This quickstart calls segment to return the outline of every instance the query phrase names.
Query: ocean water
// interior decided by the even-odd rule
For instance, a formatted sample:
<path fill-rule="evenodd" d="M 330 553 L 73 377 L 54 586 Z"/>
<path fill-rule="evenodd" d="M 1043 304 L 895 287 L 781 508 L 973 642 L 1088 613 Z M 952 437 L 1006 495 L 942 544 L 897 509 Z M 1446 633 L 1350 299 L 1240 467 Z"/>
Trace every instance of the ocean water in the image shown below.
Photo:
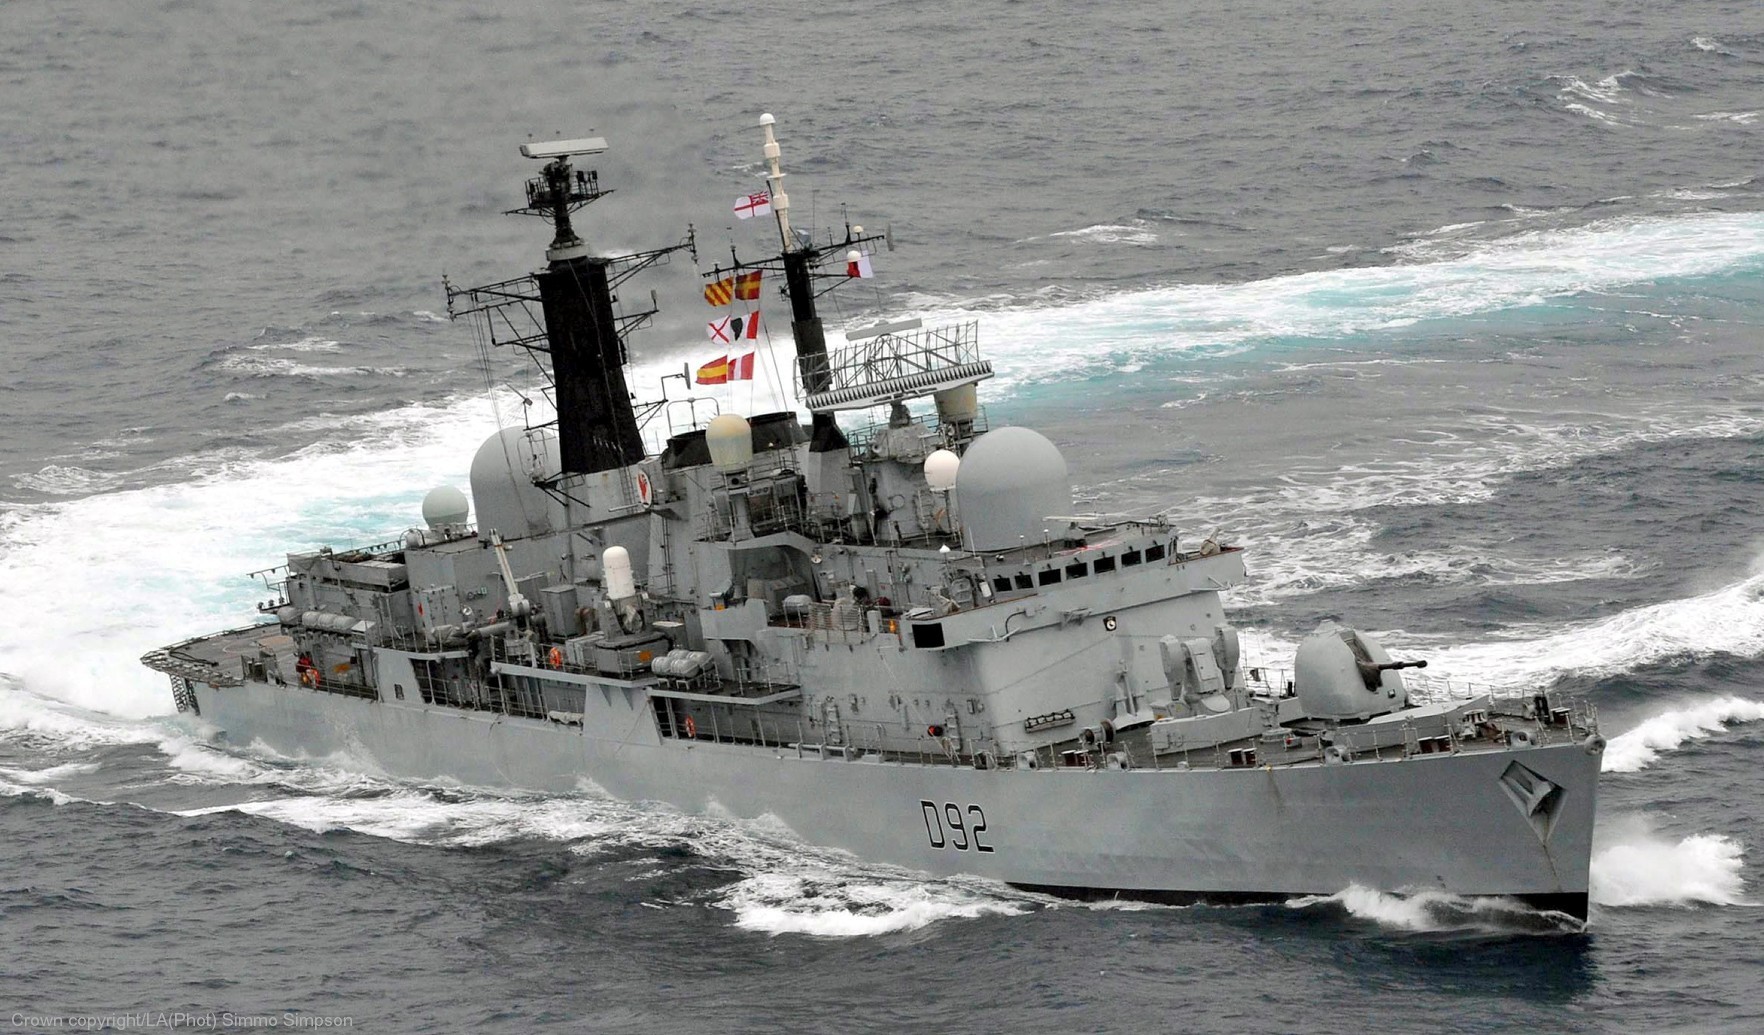
<path fill-rule="evenodd" d="M 1346 1031 L 1753 1032 L 1764 1028 L 1758 969 L 1764 686 L 1764 214 L 1764 7 L 1734 2 L 1461 5 L 1443 13 L 1344 0 L 1315 5 L 860 2 L 800 12 L 787 5 L 551 4 L 25 0 L 0 6 L 0 357 L 0 936 L 0 1029 L 63 1030 L 79 1019 L 233 1027 L 345 1017 L 367 1031 Z M 521 141 L 599 132 L 613 143 L 598 169 L 615 192 L 578 224 L 604 250 L 658 247 L 696 229 L 702 265 L 764 236 L 729 216 L 729 200 L 759 185 L 757 113 L 775 112 L 799 222 L 888 229 L 876 279 L 833 295 L 831 322 L 975 318 L 1000 375 L 983 390 L 992 422 L 1032 424 L 1060 444 L 1095 510 L 1169 512 L 1182 528 L 1247 545 L 1253 581 L 1234 597 L 1249 650 L 1276 661 L 1323 618 L 1348 620 L 1462 682 L 1585 693 L 1608 732 L 1590 925 L 1579 930 L 1503 905 L 1360 889 L 1264 907 L 1075 906 L 976 881 L 932 881 L 795 843 L 788 832 L 579 795 L 533 797 L 393 780 L 352 758 L 296 759 L 218 745 L 135 660 L 150 647 L 244 620 L 266 591 L 244 576 L 315 544 L 378 541 L 415 524 L 425 491 L 464 478 L 472 450 L 532 392 L 532 375 L 446 319 L 442 275 L 467 285 L 517 275 L 540 263 L 542 224 L 499 215 L 520 202 Z M 694 261 L 682 256 L 651 278 L 664 312 L 633 340 L 636 387 L 706 358 Z M 765 377 L 720 399 L 744 411 L 774 404 Z"/>

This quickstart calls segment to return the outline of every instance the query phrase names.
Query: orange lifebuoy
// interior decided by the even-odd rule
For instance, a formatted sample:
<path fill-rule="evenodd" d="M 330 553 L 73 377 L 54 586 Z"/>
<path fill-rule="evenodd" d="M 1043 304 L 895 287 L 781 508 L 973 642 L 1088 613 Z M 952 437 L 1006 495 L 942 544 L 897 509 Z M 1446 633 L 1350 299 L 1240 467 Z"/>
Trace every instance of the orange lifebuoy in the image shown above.
<path fill-rule="evenodd" d="M 694 720 L 691 716 L 687 716 L 684 720 L 683 727 L 687 738 L 692 739 L 696 739 L 696 725 Z"/>
<path fill-rule="evenodd" d="M 559 669 L 563 668 L 563 653 L 559 648 L 554 646 L 549 652 L 549 659 L 551 667 Z"/>

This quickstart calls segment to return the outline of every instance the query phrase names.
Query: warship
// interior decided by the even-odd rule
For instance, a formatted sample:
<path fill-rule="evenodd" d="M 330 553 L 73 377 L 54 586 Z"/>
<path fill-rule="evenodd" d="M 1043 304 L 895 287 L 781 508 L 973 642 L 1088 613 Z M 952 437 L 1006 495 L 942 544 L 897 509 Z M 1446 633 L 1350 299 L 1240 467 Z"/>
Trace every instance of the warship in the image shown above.
<path fill-rule="evenodd" d="M 379 545 L 300 552 L 260 576 L 275 592 L 253 624 L 153 650 L 143 663 L 170 676 L 175 703 L 231 743 L 314 757 L 340 754 L 397 776 L 544 792 L 602 794 L 743 820 L 768 818 L 807 842 L 932 875 L 973 875 L 1060 896 L 1239 903 L 1366 889 L 1506 897 L 1585 920 L 1599 760 L 1604 746 L 1591 703 L 1532 687 L 1516 695 L 1451 695 L 1361 631 L 1327 622 L 1280 659 L 1245 658 L 1220 596 L 1247 577 L 1241 546 L 1181 532 L 1166 518 L 1076 513 L 1070 468 L 1055 443 L 1027 427 L 989 425 L 977 388 L 993 375 L 973 322 L 931 328 L 911 320 L 851 331 L 830 347 L 817 296 L 868 273 L 882 236 L 852 225 L 816 234 L 793 227 L 773 116 L 763 116 L 766 187 L 737 205 L 775 220 L 777 251 L 704 272 L 708 302 L 757 298 L 761 278 L 783 278 L 801 410 L 740 416 L 688 398 L 637 403 L 627 384 L 627 337 L 658 311 L 655 292 L 628 308 L 618 294 L 634 275 L 696 245 L 693 233 L 654 251 L 597 256 L 574 230 L 571 215 L 610 193 L 581 161 L 607 148 L 600 137 L 525 144 L 521 154 L 544 163 L 516 213 L 546 217 L 554 230 L 544 270 L 495 284 L 447 291 L 450 315 L 476 325 L 482 343 L 532 352 L 548 383 L 549 415 L 495 430 L 470 460 L 470 495 L 443 485 L 422 501 L 422 525 Z M 757 311 L 730 321 L 735 341 L 750 337 Z"/>

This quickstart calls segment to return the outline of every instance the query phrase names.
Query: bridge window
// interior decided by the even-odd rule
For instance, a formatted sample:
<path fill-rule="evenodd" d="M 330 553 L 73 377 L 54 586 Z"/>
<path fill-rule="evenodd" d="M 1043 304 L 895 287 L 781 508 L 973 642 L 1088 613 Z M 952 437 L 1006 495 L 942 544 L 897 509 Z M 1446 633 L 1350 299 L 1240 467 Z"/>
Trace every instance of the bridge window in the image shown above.
<path fill-rule="evenodd" d="M 1034 588 L 1034 581 L 1031 575 L 1025 572 L 1015 574 L 1015 587 L 1020 590 L 1026 590 Z"/>
<path fill-rule="evenodd" d="M 992 584 L 995 592 L 1008 592 L 1012 590 L 1012 580 L 1008 577 L 1001 577 L 992 578 Z"/>
<path fill-rule="evenodd" d="M 1086 577 L 1089 573 L 1088 566 L 1085 562 L 1080 561 L 1067 565 L 1065 570 L 1068 578 L 1074 579 Z"/>
<path fill-rule="evenodd" d="M 1146 548 L 1145 553 L 1146 562 L 1155 562 L 1164 559 L 1166 555 L 1166 551 L 1163 544 L 1157 543 Z"/>
<path fill-rule="evenodd" d="M 1038 573 L 1038 583 L 1043 586 L 1060 583 L 1062 577 L 1061 572 L 1057 569 L 1046 569 Z"/>
<path fill-rule="evenodd" d="M 1141 553 L 1136 549 L 1125 552 L 1121 556 L 1120 561 L 1123 567 L 1128 567 L 1140 565 L 1142 561 Z"/>
<path fill-rule="evenodd" d="M 1113 572 L 1116 568 L 1116 559 L 1111 556 L 1103 556 L 1095 559 L 1093 566 L 1094 572 L 1098 575 Z"/>

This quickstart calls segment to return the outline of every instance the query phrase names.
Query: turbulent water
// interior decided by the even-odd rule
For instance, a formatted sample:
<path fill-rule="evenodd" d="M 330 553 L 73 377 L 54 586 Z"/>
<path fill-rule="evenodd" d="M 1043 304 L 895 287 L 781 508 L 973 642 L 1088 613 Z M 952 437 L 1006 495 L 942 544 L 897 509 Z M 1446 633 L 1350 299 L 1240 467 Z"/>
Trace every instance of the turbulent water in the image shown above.
<path fill-rule="evenodd" d="M 0 582 L 0 936 L 0 1027 L 32 1031 L 104 1016 L 113 1024 L 350 1018 L 364 1031 L 853 1031 L 1759 1031 L 1758 804 L 1764 793 L 1764 202 L 1764 7 L 1736 2 L 1457 5 L 1447 11 L 1336 0 L 1316 5 L 863 1 L 796 12 L 788 5 L 87 1 L 1 4 L 0 218 Z M 247 619 L 267 590 L 242 576 L 315 544 L 379 541 L 413 524 L 424 491 L 463 479 L 470 453 L 498 422 L 516 422 L 533 375 L 447 320 L 442 285 L 514 277 L 539 263 L 543 224 L 499 215 L 520 202 L 520 141 L 596 131 L 614 142 L 598 168 L 615 193 L 581 223 L 604 251 L 662 246 L 696 228 L 703 263 L 765 240 L 727 206 L 760 183 L 755 115 L 776 112 L 799 222 L 890 230 L 876 278 L 833 297 L 836 327 L 887 317 L 976 318 L 1000 375 L 984 392 L 992 422 L 1036 425 L 1065 449 L 1088 507 L 1153 512 L 1249 546 L 1253 582 L 1235 596 L 1248 647 L 1275 661 L 1323 618 L 1348 619 L 1461 682 L 1586 694 L 1609 733 L 1587 929 L 1497 903 L 1364 890 L 1246 908 L 1092 908 L 1046 900 L 982 882 L 929 881 L 796 844 L 788 832 L 578 795 L 537 798 L 396 781 L 351 758 L 297 759 L 217 747 L 135 660 L 146 648 Z M 651 279 L 664 313 L 633 341 L 636 386 L 707 358 L 694 263 L 682 256 Z M 745 411 L 769 405 L 764 379 L 721 400 Z"/>

